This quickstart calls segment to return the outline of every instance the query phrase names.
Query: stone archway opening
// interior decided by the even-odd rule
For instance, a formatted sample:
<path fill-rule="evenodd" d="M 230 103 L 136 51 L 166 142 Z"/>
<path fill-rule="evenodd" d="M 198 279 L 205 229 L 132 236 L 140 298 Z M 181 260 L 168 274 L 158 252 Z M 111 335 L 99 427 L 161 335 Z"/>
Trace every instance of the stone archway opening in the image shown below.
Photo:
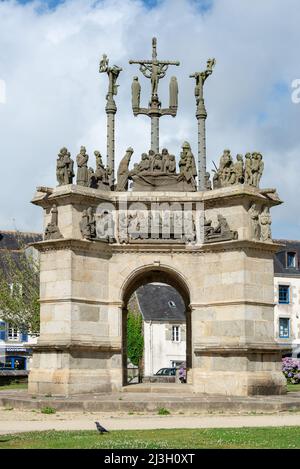
<path fill-rule="evenodd" d="M 189 382 L 190 372 L 192 366 L 191 353 L 191 315 L 189 290 L 184 280 L 174 271 L 164 268 L 146 268 L 129 278 L 123 289 L 122 332 L 122 354 L 123 386 L 139 383 L 148 384 L 159 383 L 180 383 Z M 142 354 L 141 360 L 134 364 L 137 368 L 133 371 L 129 348 L 132 341 L 132 317 L 139 314 L 141 318 L 137 322 L 142 324 L 141 333 L 143 337 Z M 184 367 L 184 380 L 180 380 L 183 374 Z M 159 370 L 161 374 L 156 375 Z"/>

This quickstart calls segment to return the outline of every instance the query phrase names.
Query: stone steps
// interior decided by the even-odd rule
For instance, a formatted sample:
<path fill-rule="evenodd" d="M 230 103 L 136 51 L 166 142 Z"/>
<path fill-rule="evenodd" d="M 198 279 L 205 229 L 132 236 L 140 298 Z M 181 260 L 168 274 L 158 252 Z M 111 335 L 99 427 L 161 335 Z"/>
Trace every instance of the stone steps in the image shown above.
<path fill-rule="evenodd" d="M 122 391 L 128 393 L 158 393 L 171 395 L 175 395 L 179 394 L 182 395 L 189 394 L 193 393 L 193 389 L 191 385 L 187 384 L 167 383 L 141 383 L 137 384 L 134 384 L 123 386 Z"/>

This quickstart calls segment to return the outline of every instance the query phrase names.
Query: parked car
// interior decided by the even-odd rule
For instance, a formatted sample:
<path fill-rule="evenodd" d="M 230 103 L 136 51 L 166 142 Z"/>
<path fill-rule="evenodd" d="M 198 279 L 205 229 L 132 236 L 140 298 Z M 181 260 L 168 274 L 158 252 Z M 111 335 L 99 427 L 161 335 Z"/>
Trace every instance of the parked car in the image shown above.
<path fill-rule="evenodd" d="M 174 367 L 172 368 L 162 368 L 155 373 L 155 376 L 175 376 L 176 374 L 176 368 Z"/>

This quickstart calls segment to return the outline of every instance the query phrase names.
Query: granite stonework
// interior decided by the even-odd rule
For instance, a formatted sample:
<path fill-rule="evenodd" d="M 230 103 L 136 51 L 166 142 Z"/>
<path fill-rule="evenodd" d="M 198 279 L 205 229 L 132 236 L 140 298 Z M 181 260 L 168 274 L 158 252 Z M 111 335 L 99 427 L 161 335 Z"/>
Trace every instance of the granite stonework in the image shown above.
<path fill-rule="evenodd" d="M 35 394 L 70 395 L 80 393 L 121 391 L 124 381 L 123 365 L 126 361 L 124 330 L 127 302 L 135 288 L 150 281 L 165 281 L 178 289 L 187 306 L 187 352 L 188 382 L 196 393 L 243 396 L 259 394 L 285 394 L 285 379 L 281 371 L 281 350 L 274 341 L 273 322 L 274 307 L 273 290 L 273 256 L 279 245 L 270 241 L 264 242 L 254 239 L 249 209 L 253 203 L 260 209 L 282 203 L 272 191 L 261 191 L 257 188 L 239 184 L 214 190 L 201 192 L 126 192 L 102 191 L 82 186 L 66 185 L 53 189 L 40 187 L 32 202 L 44 209 L 44 226 L 51 222 L 51 208 L 56 204 L 58 229 L 63 238 L 35 243 L 41 257 L 41 335 L 35 348 L 29 380 L 29 392 Z M 109 207 L 117 207 L 126 200 L 128 206 L 135 202 L 143 203 L 147 206 L 151 203 L 191 203 L 196 225 L 197 236 L 193 243 L 184 243 L 166 239 L 121 243 L 117 236 L 112 240 L 84 239 L 80 229 L 83 211 L 92 207 L 96 214 L 104 203 Z M 197 211 L 204 210 L 206 218 L 216 225 L 219 213 L 225 217 L 231 230 L 237 232 L 237 239 L 205 243 L 199 234 Z"/>

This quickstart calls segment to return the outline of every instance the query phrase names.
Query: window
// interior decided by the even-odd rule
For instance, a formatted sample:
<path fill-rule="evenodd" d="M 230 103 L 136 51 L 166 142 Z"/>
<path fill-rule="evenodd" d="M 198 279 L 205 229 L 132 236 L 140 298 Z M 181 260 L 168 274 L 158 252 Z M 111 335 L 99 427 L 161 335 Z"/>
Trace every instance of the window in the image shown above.
<path fill-rule="evenodd" d="M 8 340 L 18 340 L 19 336 L 19 334 L 17 328 L 12 326 L 10 323 L 8 326 Z"/>
<path fill-rule="evenodd" d="M 282 304 L 287 304 L 290 302 L 289 297 L 289 289 L 290 287 L 286 285 L 279 285 L 279 303 Z"/>
<path fill-rule="evenodd" d="M 172 329 L 172 341 L 175 342 L 180 342 L 180 326 L 173 326 Z"/>
<path fill-rule="evenodd" d="M 292 252 L 288 252 L 287 255 L 287 268 L 295 268 L 296 266 L 296 253 Z"/>
<path fill-rule="evenodd" d="M 279 318 L 279 337 L 282 338 L 289 338 L 290 336 L 290 319 L 288 318 Z"/>

